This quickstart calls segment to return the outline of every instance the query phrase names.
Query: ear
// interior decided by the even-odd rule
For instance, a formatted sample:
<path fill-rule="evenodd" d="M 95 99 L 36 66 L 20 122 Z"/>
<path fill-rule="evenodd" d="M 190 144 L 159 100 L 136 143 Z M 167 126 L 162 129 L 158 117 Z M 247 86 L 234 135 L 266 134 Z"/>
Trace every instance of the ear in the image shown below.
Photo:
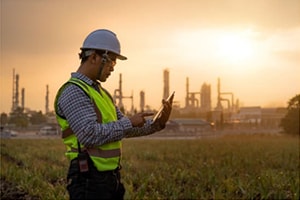
<path fill-rule="evenodd" d="M 100 60 L 100 57 L 95 53 L 92 54 L 88 57 L 90 58 L 88 58 L 91 63 L 94 64 L 96 63 L 99 58 Z"/>

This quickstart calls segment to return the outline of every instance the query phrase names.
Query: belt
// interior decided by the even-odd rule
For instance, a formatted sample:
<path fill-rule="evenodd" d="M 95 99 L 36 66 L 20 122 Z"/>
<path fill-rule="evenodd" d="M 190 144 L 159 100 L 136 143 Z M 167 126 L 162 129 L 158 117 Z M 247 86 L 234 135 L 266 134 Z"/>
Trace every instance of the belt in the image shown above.
<path fill-rule="evenodd" d="M 114 174 L 119 173 L 119 172 L 122 168 L 122 167 L 120 164 L 116 169 L 112 170 L 102 171 L 97 170 L 97 168 L 96 168 L 91 160 L 89 160 L 88 165 L 89 163 L 89 167 L 91 171 L 95 171 L 100 174 Z M 78 166 L 78 159 L 76 158 L 71 160 L 71 165 L 75 165 Z"/>

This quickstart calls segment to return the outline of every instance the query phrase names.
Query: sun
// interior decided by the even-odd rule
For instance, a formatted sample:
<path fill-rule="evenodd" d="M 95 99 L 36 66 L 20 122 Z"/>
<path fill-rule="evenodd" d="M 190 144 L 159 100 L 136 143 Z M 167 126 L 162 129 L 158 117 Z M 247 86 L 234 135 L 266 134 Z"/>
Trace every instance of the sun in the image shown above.
<path fill-rule="evenodd" d="M 218 38 L 217 43 L 217 53 L 220 58 L 224 61 L 228 62 L 230 64 L 239 64 L 250 61 L 252 58 L 254 53 L 253 46 L 253 40 L 252 42 L 250 38 L 245 35 L 241 34 L 228 33 L 224 33 Z"/>

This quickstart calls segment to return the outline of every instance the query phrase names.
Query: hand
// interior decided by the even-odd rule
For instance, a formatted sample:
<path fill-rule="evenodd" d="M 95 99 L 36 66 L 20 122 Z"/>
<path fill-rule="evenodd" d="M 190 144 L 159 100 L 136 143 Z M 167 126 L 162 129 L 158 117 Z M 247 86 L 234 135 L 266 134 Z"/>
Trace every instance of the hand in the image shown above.
<path fill-rule="evenodd" d="M 145 123 L 146 122 L 145 117 L 150 116 L 154 114 L 153 112 L 140 112 L 142 113 L 138 113 L 129 118 L 131 122 L 133 127 L 142 127 Z"/>
<path fill-rule="evenodd" d="M 157 122 L 158 124 L 159 122 L 160 127 L 163 128 L 164 128 L 166 123 L 169 119 L 172 109 L 172 101 L 167 101 L 163 99 L 162 101 L 163 105 L 163 110 L 160 116 L 158 117 Z"/>

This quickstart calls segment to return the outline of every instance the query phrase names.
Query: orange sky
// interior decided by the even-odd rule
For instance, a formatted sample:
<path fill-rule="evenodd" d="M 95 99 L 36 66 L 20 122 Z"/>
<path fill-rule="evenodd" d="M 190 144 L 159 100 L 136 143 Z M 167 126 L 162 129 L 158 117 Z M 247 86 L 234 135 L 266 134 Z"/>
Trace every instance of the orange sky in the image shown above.
<path fill-rule="evenodd" d="M 175 101 L 180 101 L 182 107 L 184 106 L 186 77 L 189 77 L 191 92 L 199 92 L 203 82 L 211 84 L 212 92 L 212 106 L 216 107 L 217 87 L 217 78 L 221 78 L 221 92 L 233 92 L 235 97 L 239 99 L 242 106 L 286 106 L 287 101 L 300 92 L 300 0 L 166 0 L 162 1 L 130 0 L 112 0 L 108 1 L 94 0 L 83 1 L 79 0 L 28 0 L 24 1 L 16 0 L 1 0 L 1 76 L 0 89 L 1 93 L 0 112 L 9 112 L 12 105 L 12 77 L 13 69 L 20 75 L 19 88 L 25 88 L 25 106 L 33 110 L 45 111 L 46 84 L 50 87 L 50 109 L 53 110 L 53 101 L 57 90 L 69 77 L 71 72 L 76 71 L 79 64 L 78 53 L 84 39 L 88 33 L 95 29 L 104 28 L 110 29 L 117 34 L 122 46 L 122 54 L 128 57 L 128 61 L 119 61 L 113 74 L 104 85 L 112 93 L 118 86 L 120 72 L 123 77 L 123 94 L 129 96 L 133 91 L 135 107 L 139 107 L 139 92 L 144 89 L 146 96 L 146 103 L 154 108 L 158 108 L 161 101 L 163 90 L 163 69 L 168 68 L 170 72 L 170 89 L 176 91 Z M 130 100 L 125 100 L 126 106 L 130 108 Z"/>

